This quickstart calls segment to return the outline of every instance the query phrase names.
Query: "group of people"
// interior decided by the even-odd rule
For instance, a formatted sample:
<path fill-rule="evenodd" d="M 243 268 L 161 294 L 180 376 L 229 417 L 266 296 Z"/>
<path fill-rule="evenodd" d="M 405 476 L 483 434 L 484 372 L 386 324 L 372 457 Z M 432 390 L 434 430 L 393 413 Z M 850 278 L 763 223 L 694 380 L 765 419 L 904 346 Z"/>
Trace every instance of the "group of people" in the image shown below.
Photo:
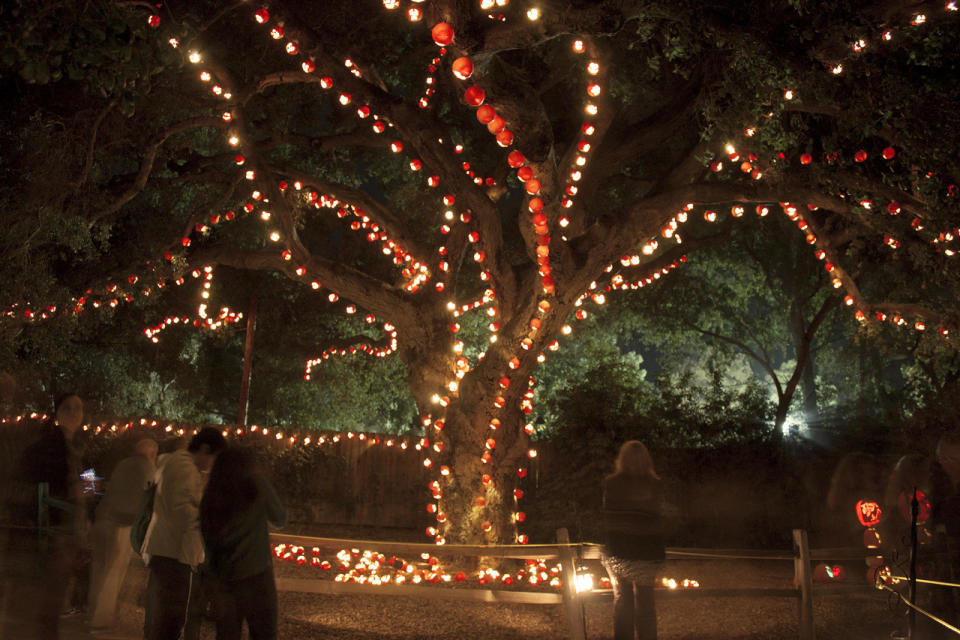
<path fill-rule="evenodd" d="M 114 627 L 118 596 L 134 554 L 140 555 L 149 570 L 143 631 L 145 640 L 196 640 L 208 606 L 212 612 L 218 640 L 239 640 L 245 620 L 252 640 L 274 640 L 277 633 L 277 603 L 268 526 L 282 526 L 286 513 L 276 493 L 247 450 L 229 445 L 216 428 L 203 428 L 189 439 L 177 439 L 172 451 L 159 455 L 159 443 L 148 437 L 136 442 L 133 453 L 116 464 L 101 497 L 92 510 L 81 480 L 79 433 L 83 420 L 83 402 L 75 393 L 57 399 L 54 418 L 43 425 L 38 439 L 26 449 L 18 472 L 25 485 L 48 487 L 47 492 L 19 515 L 26 525 L 8 540 L 4 596 L 7 618 L 2 637 L 59 638 L 59 620 L 67 605 L 68 589 L 88 592 L 88 627 L 94 634 Z M 148 527 L 139 549 L 134 547 L 130 529 L 144 504 L 145 490 L 154 487 Z"/>
<path fill-rule="evenodd" d="M 92 557 L 89 574 L 89 624 L 92 632 L 112 627 L 118 596 L 134 551 L 149 567 L 144 624 L 145 640 L 192 640 L 199 637 L 199 624 L 208 603 L 213 607 L 217 640 L 238 640 L 245 620 L 252 640 L 273 640 L 277 634 L 278 612 L 268 526 L 282 526 L 286 513 L 275 492 L 245 449 L 228 446 L 220 430 L 206 427 L 161 456 L 157 442 L 147 437 L 136 442 L 133 454 L 116 464 L 90 525 L 81 479 L 78 433 L 83 420 L 83 401 L 72 393 L 57 399 L 55 417 L 42 427 L 39 439 L 26 450 L 20 473 L 25 481 L 47 486 L 45 516 L 33 556 L 21 536 L 12 536 L 6 553 L 12 577 L 38 576 L 41 589 L 29 589 L 30 579 L 6 589 L 7 602 L 18 597 L 25 606 L 17 613 L 33 612 L 25 627 L 4 629 L 4 637 L 58 638 L 58 623 L 70 584 L 89 549 Z M 655 640 L 658 632 L 653 587 L 665 560 L 662 485 L 647 447 L 636 439 L 622 444 L 612 473 L 603 479 L 604 564 L 614 585 L 614 640 Z M 951 537 L 960 536 L 960 438 L 949 435 L 942 438 L 932 459 L 906 455 L 895 466 L 886 487 L 882 509 L 903 511 L 904 495 L 928 496 L 932 520 Z M 827 499 L 830 506 L 845 504 L 854 494 L 861 499 L 869 489 L 882 494 L 870 457 L 852 453 L 839 464 Z M 130 532 L 146 489 L 153 483 L 155 489 L 149 525 L 140 548 L 132 549 Z"/>

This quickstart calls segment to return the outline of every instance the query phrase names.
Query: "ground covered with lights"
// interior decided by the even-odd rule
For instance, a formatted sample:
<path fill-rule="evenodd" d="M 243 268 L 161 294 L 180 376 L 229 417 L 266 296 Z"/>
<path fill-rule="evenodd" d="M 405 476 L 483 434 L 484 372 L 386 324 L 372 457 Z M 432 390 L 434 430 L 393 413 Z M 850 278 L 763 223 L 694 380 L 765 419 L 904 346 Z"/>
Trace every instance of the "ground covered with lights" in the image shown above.
<path fill-rule="evenodd" d="M 281 592 L 279 637 L 288 640 L 322 637 L 349 640 L 384 638 L 448 638 L 552 640 L 567 637 L 567 623 L 562 605 L 472 603 L 401 596 L 355 595 L 325 595 Z M 769 597 L 706 598 L 664 588 L 658 591 L 658 619 L 661 639 L 772 640 L 797 638 L 797 605 L 794 599 Z M 880 591 L 814 597 L 818 639 L 889 638 L 892 631 L 903 629 L 905 617 Z M 664 574 L 695 577 L 706 588 L 789 588 L 793 570 L 788 562 L 728 561 L 670 561 Z M 117 632 L 109 638 L 137 638 L 143 618 L 143 598 L 148 572 L 138 565 L 132 566 L 121 596 Z M 612 603 L 608 597 L 586 603 L 587 637 L 593 639 L 611 638 Z M 333 579 L 321 569 L 277 561 L 277 577 L 299 574 Z M 440 586 L 436 588 L 477 588 L 476 580 L 468 580 L 458 586 Z M 212 622 L 204 625 L 202 639 L 214 638 Z M 64 627 L 79 627 L 79 621 L 67 620 Z M 84 635 L 67 635 L 69 639 Z"/>

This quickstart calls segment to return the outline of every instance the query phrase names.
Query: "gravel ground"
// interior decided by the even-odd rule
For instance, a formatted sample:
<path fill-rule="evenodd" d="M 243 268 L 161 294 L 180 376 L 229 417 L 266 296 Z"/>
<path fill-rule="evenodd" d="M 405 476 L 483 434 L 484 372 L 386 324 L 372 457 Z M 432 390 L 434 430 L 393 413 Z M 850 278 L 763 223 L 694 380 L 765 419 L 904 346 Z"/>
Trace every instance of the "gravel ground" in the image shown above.
<path fill-rule="evenodd" d="M 471 603 L 451 601 L 428 601 L 411 597 L 331 595 L 280 593 L 280 640 L 304 640 L 318 638 L 344 640 L 403 639 L 470 640 L 553 640 L 569 636 L 562 606 Z M 795 640 L 798 636 L 796 599 L 769 597 L 734 598 L 687 597 L 673 593 L 658 594 L 657 608 L 660 640 Z M 892 631 L 904 628 L 905 619 L 884 594 L 877 592 L 814 597 L 817 640 L 888 639 Z M 705 587 L 790 587 L 793 571 L 787 562 L 771 563 L 686 561 L 668 564 L 667 572 L 679 577 L 694 577 Z M 146 582 L 146 569 L 133 564 L 121 596 L 116 634 L 95 637 L 129 640 L 139 637 L 143 618 L 142 600 Z M 592 640 L 611 639 L 612 602 L 603 601 L 586 604 L 587 636 Z M 67 619 L 65 640 L 84 638 L 79 620 Z M 315 576 L 320 570 L 278 565 L 277 574 L 287 574 L 292 570 Z M 213 640 L 212 622 L 204 625 L 203 640 Z"/>

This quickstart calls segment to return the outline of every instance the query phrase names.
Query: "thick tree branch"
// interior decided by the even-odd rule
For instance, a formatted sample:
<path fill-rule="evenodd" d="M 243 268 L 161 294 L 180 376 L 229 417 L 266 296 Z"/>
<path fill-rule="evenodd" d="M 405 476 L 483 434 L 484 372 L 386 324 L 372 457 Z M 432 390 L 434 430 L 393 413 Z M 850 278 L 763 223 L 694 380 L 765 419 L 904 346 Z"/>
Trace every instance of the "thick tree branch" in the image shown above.
<path fill-rule="evenodd" d="M 132 185 L 118 198 L 105 208 L 91 215 L 88 220 L 88 227 L 119 211 L 125 205 L 143 191 L 148 181 L 158 154 L 164 142 L 174 135 L 198 128 L 207 127 L 225 128 L 226 124 L 223 120 L 218 118 L 199 117 L 182 121 L 170 127 L 155 137 L 141 159 L 139 172 Z"/>

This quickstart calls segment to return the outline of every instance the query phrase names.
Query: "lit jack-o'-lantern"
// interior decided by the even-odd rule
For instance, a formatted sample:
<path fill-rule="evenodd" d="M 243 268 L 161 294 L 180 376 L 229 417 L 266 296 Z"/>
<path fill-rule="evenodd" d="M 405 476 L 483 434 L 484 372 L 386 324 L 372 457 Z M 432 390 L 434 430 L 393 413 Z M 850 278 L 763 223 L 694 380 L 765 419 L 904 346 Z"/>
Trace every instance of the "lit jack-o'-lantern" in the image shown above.
<path fill-rule="evenodd" d="M 433 40 L 438 46 L 446 46 L 453 42 L 454 36 L 454 31 L 451 25 L 441 21 L 432 28 L 431 33 Z"/>
<path fill-rule="evenodd" d="M 845 568 L 841 565 L 833 565 L 824 563 L 820 563 L 814 568 L 813 577 L 813 581 L 818 582 L 840 582 L 846 580 L 846 573 Z"/>
<path fill-rule="evenodd" d="M 477 86 L 471 86 L 464 91 L 464 101 L 470 106 L 477 107 L 484 103 L 485 97 L 485 93 L 483 89 Z"/>
<path fill-rule="evenodd" d="M 857 517 L 862 526 L 867 527 L 873 527 L 880 523 L 882 516 L 882 511 L 879 504 L 875 501 L 871 500 L 859 500 L 856 505 L 856 511 Z"/>
<path fill-rule="evenodd" d="M 473 64 L 469 58 L 465 57 L 460 57 L 453 61 L 451 69 L 454 75 L 459 79 L 464 80 L 470 77 L 473 72 Z"/>

